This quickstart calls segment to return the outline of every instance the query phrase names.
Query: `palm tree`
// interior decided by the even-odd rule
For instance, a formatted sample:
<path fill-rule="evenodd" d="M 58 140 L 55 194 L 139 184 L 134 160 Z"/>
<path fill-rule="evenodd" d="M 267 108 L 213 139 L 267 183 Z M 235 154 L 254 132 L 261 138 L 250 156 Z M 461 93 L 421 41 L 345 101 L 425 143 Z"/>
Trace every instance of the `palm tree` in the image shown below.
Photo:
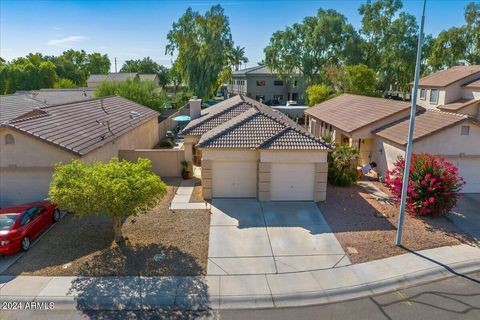
<path fill-rule="evenodd" d="M 242 63 L 246 63 L 249 61 L 247 57 L 245 57 L 245 47 L 236 46 L 236 47 L 232 49 L 231 55 L 231 59 L 235 67 L 235 71 L 238 71 Z"/>

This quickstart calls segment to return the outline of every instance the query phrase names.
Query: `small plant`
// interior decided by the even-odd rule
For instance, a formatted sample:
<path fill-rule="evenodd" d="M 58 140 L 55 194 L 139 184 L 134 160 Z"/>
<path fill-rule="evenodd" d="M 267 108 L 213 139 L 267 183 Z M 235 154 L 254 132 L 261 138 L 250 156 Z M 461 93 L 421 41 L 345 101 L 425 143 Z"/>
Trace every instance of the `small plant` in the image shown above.
<path fill-rule="evenodd" d="M 174 147 L 175 143 L 169 138 L 164 138 L 160 141 L 159 146 L 161 148 L 166 148 L 170 149 Z"/>
<path fill-rule="evenodd" d="M 189 179 L 190 175 L 189 166 L 190 166 L 190 162 L 186 160 L 182 160 L 180 163 L 182 168 L 181 174 L 182 172 L 182 178 L 185 179 Z"/>
<path fill-rule="evenodd" d="M 330 182 L 334 185 L 343 186 L 350 186 L 356 183 L 358 176 L 356 167 L 355 162 L 358 152 L 356 148 L 345 145 L 339 145 L 336 149 L 331 155 L 331 159 L 329 163 L 328 178 Z"/>
<path fill-rule="evenodd" d="M 441 215 L 448 214 L 456 204 L 459 197 L 459 193 L 462 187 L 465 183 L 462 178 L 458 176 L 458 169 L 456 166 L 442 158 L 435 158 L 434 156 L 426 154 L 412 154 L 406 201 L 406 208 L 411 216 L 422 215 Z M 404 158 L 399 158 L 394 165 L 393 170 L 387 172 L 385 182 L 389 189 L 395 201 L 400 202 L 405 164 Z"/>

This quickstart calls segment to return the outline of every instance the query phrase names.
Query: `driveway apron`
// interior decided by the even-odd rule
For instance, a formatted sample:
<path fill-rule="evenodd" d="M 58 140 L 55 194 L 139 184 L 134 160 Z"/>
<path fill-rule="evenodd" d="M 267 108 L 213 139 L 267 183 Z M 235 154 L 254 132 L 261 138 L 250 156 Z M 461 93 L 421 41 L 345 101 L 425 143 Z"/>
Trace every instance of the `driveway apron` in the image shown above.
<path fill-rule="evenodd" d="M 212 204 L 212 211 L 209 246 L 208 275 L 270 274 L 325 269 L 351 264 L 341 246 L 335 237 L 320 211 L 314 202 L 268 202 L 262 203 L 254 199 L 213 199 Z"/>

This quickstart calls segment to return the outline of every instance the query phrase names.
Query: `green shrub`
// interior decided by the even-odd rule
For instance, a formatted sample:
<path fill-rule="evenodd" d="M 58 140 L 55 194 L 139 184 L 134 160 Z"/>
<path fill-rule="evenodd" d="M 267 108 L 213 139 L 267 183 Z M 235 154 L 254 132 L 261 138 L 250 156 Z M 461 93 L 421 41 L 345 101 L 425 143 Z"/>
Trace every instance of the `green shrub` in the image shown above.
<path fill-rule="evenodd" d="M 329 86 L 325 85 L 311 85 L 306 89 L 308 104 L 310 106 L 320 103 L 331 98 L 332 94 L 332 90 Z"/>
<path fill-rule="evenodd" d="M 159 147 L 164 148 L 172 148 L 174 147 L 174 143 L 171 139 L 167 138 L 164 138 L 160 141 L 159 146 Z"/>
<path fill-rule="evenodd" d="M 357 170 L 355 164 L 355 160 L 358 154 L 358 152 L 356 148 L 345 145 L 339 145 L 336 149 L 331 155 L 331 159 L 329 163 L 329 167 L 328 174 L 329 182 L 334 185 L 343 186 L 350 186 L 355 184 L 358 178 Z"/>

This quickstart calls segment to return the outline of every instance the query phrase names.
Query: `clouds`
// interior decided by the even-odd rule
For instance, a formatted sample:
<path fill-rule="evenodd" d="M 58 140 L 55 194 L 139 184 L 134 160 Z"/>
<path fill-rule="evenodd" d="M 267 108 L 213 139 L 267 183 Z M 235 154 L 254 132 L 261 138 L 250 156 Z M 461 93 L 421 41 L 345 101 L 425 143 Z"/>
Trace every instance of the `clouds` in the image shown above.
<path fill-rule="evenodd" d="M 67 37 L 59 39 L 52 39 L 47 42 L 47 45 L 52 46 L 63 46 L 68 45 L 72 43 L 78 42 L 84 40 L 88 39 L 87 38 L 83 36 L 67 36 Z"/>

